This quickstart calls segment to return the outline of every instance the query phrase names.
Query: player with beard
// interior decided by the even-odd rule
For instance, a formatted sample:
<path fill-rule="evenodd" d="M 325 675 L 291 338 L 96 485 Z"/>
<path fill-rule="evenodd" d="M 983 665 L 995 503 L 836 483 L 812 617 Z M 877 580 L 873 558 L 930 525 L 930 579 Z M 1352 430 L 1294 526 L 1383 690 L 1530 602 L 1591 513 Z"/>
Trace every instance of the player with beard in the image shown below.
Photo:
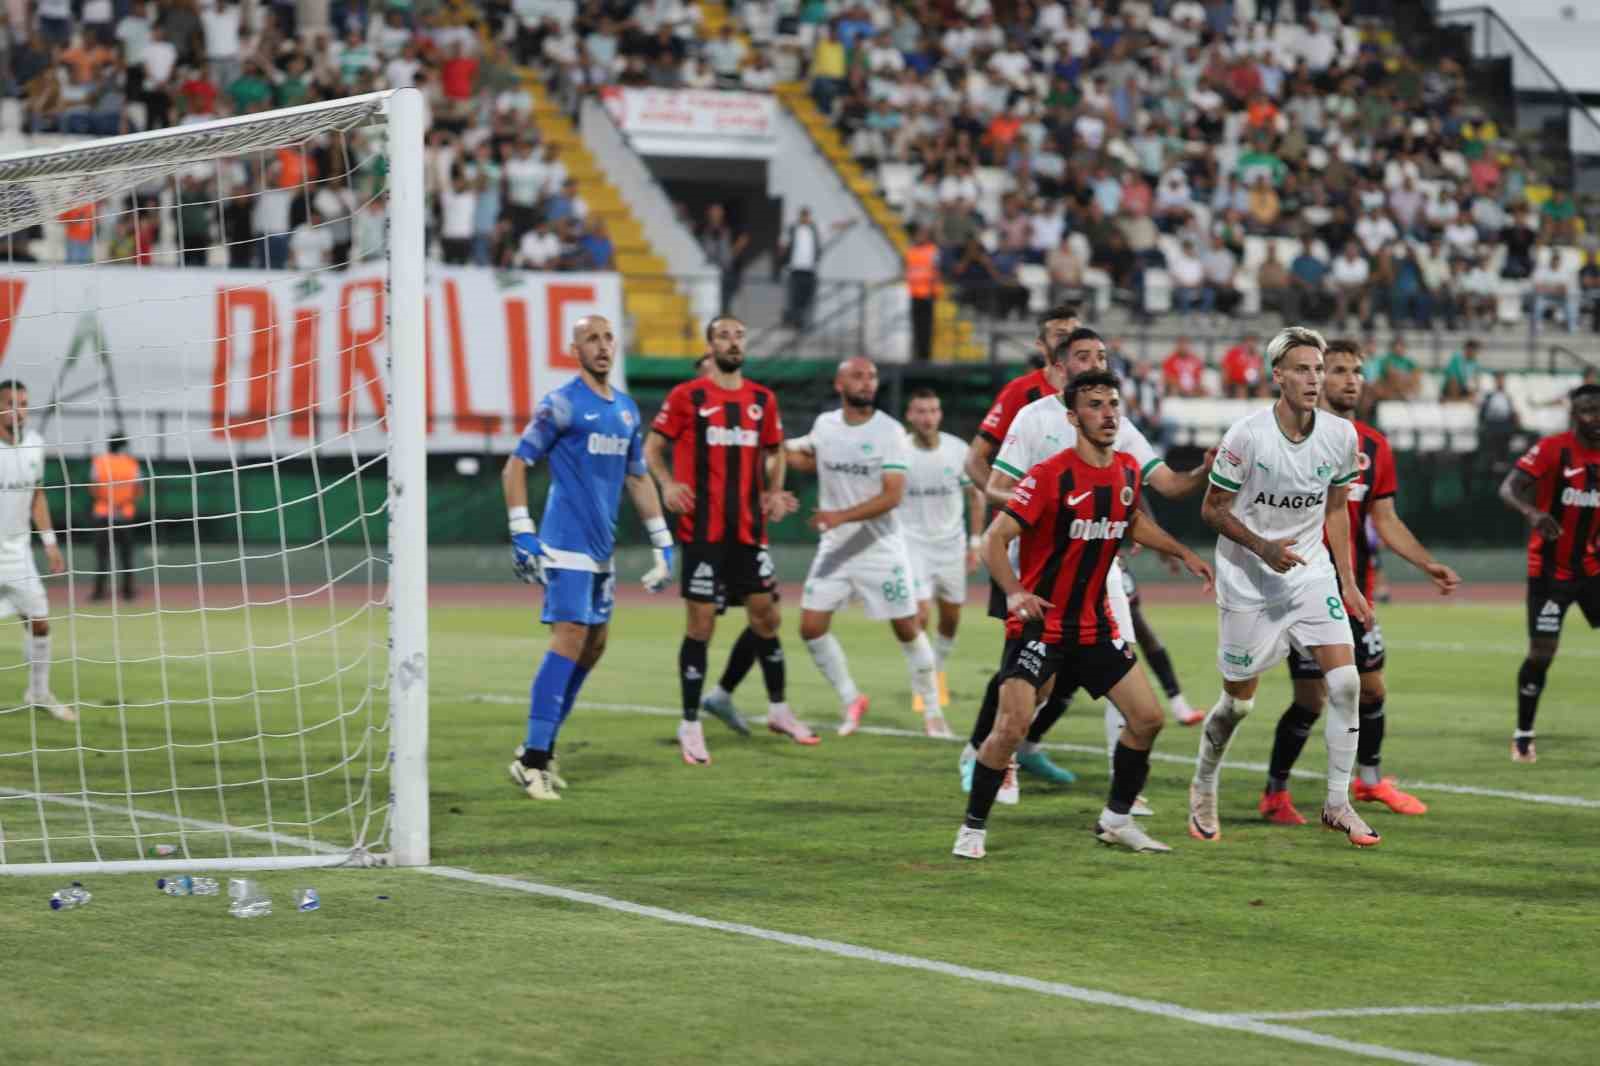
<path fill-rule="evenodd" d="M 1138 505 L 1142 480 L 1137 459 L 1115 449 L 1121 417 L 1117 378 L 1105 371 L 1090 371 L 1069 383 L 1064 398 L 1077 437 L 1073 446 L 1028 469 L 992 523 L 986 541 L 986 562 L 1008 596 L 1007 649 L 998 720 L 979 752 L 965 818 L 952 853 L 976 860 L 985 857 L 987 821 L 1013 755 L 1032 716 L 1039 690 L 1054 677 L 1065 690 L 1081 685 L 1098 698 L 1109 694 L 1126 715 L 1114 757 L 1108 801 L 1094 828 L 1100 841 L 1140 851 L 1171 850 L 1142 831 L 1133 820 L 1130 810 L 1148 775 L 1151 746 L 1164 721 L 1160 705 L 1107 603 L 1105 586 L 1112 560 L 1125 538 L 1176 557 L 1211 590 L 1210 566 L 1164 531 Z M 1007 547 L 1019 538 L 1020 576 L 1012 567 Z"/>
<path fill-rule="evenodd" d="M 1517 720 L 1510 753 L 1513 763 L 1536 762 L 1534 722 L 1548 670 L 1557 651 L 1567 609 L 1577 602 L 1591 628 L 1600 628 L 1600 385 L 1587 384 L 1571 392 L 1571 429 L 1541 440 L 1521 458 L 1500 487 L 1500 500 L 1529 521 L 1527 615 L 1529 651 L 1519 670 Z"/>
<path fill-rule="evenodd" d="M 766 522 L 779 520 L 794 509 L 793 497 L 784 492 L 785 466 L 781 420 L 773 391 L 743 378 L 745 326 L 739 319 L 723 314 L 706 327 L 715 369 L 711 376 L 681 383 L 669 393 L 645 443 L 646 463 L 659 484 L 665 508 L 678 516 L 678 537 L 682 552 L 682 586 L 686 607 L 686 630 L 678 652 L 682 717 L 678 730 L 680 753 L 686 763 L 699 766 L 711 763 L 699 719 L 707 660 L 719 599 L 744 606 L 768 692 L 767 728 L 808 746 L 819 740 L 793 713 L 785 700 L 786 671 L 780 642 L 775 570 L 767 547 Z M 673 456 L 669 467 L 665 450 L 671 445 Z"/>
<path fill-rule="evenodd" d="M 1075 443 L 1076 437 L 1061 396 L 1047 396 L 1028 405 L 1017 415 L 996 459 L 985 491 L 990 501 L 1002 507 L 1026 470 Z M 1141 477 L 1164 496 L 1177 499 L 1197 492 L 1204 483 L 1214 453 L 1208 454 L 1200 466 L 1181 474 L 1169 468 L 1130 419 L 1119 422 L 1118 451 L 1130 454 L 1140 463 Z M 1086 372 L 1108 369 L 1107 345 L 1094 330 L 1080 326 L 1050 353 L 1050 363 L 1069 381 Z M 1064 710 L 1071 691 L 1055 692 L 1036 716 L 1018 755 L 1019 767 L 1050 779 L 1055 768 L 1039 745 Z M 1122 631 L 1131 639 L 1139 635 L 1139 626 L 1132 614 L 1121 562 L 1113 559 L 1107 581 L 1108 604 Z M 970 762 L 993 720 L 999 675 L 992 681 L 961 764 L 964 788 L 970 780 Z M 1142 647 L 1169 694 L 1178 688 L 1170 659 L 1152 632 L 1149 647 Z M 1124 722 L 1117 708 L 1108 702 L 1104 714 L 1108 759 L 1114 751 Z M 1174 714 L 1184 726 L 1195 724 L 1202 718 L 1181 701 L 1181 694 L 1173 703 Z M 1150 812 L 1141 796 L 1134 813 L 1143 816 Z"/>
<path fill-rule="evenodd" d="M 855 733 L 868 709 L 870 700 L 854 684 L 842 646 L 830 632 L 832 615 L 855 598 L 861 600 L 868 618 L 888 621 L 907 661 L 911 691 L 923 704 L 925 729 L 932 735 L 950 735 L 941 711 L 934 650 L 918 622 L 911 560 L 896 510 L 905 493 L 909 460 L 907 436 L 899 422 L 874 407 L 879 381 L 875 365 L 859 356 L 840 363 L 833 383 L 842 407 L 819 415 L 809 435 L 786 442 L 790 465 L 798 471 L 816 471 L 819 482 L 819 507 L 808 524 L 822 536 L 804 584 L 800 633 L 818 669 L 834 688 L 842 708 L 839 736 Z"/>
<path fill-rule="evenodd" d="M 1399 516 L 1396 508 L 1397 478 L 1392 451 L 1382 432 L 1355 418 L 1363 387 L 1362 348 L 1351 340 L 1335 340 L 1328 343 L 1321 408 L 1353 423 L 1359 437 L 1358 476 L 1349 486 L 1348 506 L 1353 554 L 1352 568 L 1363 595 L 1373 603 L 1375 575 L 1372 547 L 1364 533 L 1369 519 L 1383 544 L 1430 576 L 1442 595 L 1450 595 L 1461 582 L 1457 573 L 1432 557 Z M 1352 795 L 1357 801 L 1382 803 L 1397 814 L 1425 814 L 1427 806 L 1380 774 L 1381 749 L 1385 731 L 1385 649 L 1383 635 L 1375 616 L 1368 624 L 1351 618 L 1350 624 L 1360 685 L 1358 711 L 1360 721 Z M 1321 669 L 1311 657 L 1298 649 L 1291 654 L 1287 664 L 1293 683 L 1293 702 L 1278 721 L 1266 787 L 1258 808 L 1268 822 L 1300 826 L 1307 821 L 1294 807 L 1288 786 L 1289 775 L 1327 701 L 1327 686 Z"/>

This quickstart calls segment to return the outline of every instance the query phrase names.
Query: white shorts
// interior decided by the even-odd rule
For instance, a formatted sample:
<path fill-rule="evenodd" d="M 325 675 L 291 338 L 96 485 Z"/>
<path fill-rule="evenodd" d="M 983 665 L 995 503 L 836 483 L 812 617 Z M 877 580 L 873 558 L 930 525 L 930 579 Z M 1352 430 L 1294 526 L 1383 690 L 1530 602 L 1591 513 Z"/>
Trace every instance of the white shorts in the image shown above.
<path fill-rule="evenodd" d="M 812 563 L 804 585 L 801 605 L 803 610 L 836 612 L 858 598 L 868 619 L 879 620 L 913 617 L 916 612 L 912 568 L 904 542 L 895 541 L 888 543 L 878 543 L 852 554 L 819 551 Z"/>
<path fill-rule="evenodd" d="M 1327 645 L 1353 646 L 1350 622 L 1344 610 L 1335 578 L 1316 579 L 1301 587 L 1291 600 L 1263 608 L 1232 610 L 1219 606 L 1218 667 L 1224 678 L 1230 681 L 1244 681 L 1260 675 L 1284 660 L 1292 650 L 1306 652 L 1313 647 Z"/>
<path fill-rule="evenodd" d="M 0 619 L 18 615 L 24 619 L 45 619 L 49 612 L 47 596 L 30 551 L 24 556 L 0 559 Z"/>
<path fill-rule="evenodd" d="M 1106 580 L 1106 593 L 1110 612 L 1117 626 L 1120 638 L 1130 645 L 1136 644 L 1130 601 L 1123 578 L 1125 573 L 1120 558 L 1115 558 L 1108 569 Z"/>
<path fill-rule="evenodd" d="M 936 599 L 943 603 L 964 604 L 967 596 L 966 543 L 964 539 L 953 539 L 942 544 L 923 542 L 907 538 L 907 549 L 912 568 L 914 599 L 919 602 Z"/>

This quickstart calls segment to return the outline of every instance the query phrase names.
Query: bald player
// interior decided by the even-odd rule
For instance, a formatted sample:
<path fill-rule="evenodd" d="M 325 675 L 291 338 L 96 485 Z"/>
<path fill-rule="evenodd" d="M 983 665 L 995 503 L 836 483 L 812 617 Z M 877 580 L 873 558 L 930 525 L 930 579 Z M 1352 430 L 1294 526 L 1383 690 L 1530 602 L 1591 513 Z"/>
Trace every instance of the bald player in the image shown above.
<path fill-rule="evenodd" d="M 817 667 L 833 687 L 841 704 L 841 737 L 857 731 L 870 701 L 854 684 L 842 646 L 829 630 L 834 612 L 859 599 L 869 619 L 888 621 L 907 661 L 912 692 L 924 709 L 924 729 L 930 736 L 952 736 L 940 707 L 936 662 L 932 646 L 919 623 L 910 555 L 896 511 L 905 493 L 909 455 L 905 431 L 899 422 L 874 407 L 878 386 L 878 368 L 865 358 L 855 357 L 840 363 L 833 384 L 842 406 L 819 415 L 809 435 L 784 442 L 790 469 L 816 472 L 819 482 L 819 508 L 808 522 L 821 538 L 805 582 L 802 601 L 801 634 Z"/>
<path fill-rule="evenodd" d="M 643 457 L 643 432 L 636 402 L 609 384 L 608 375 L 616 360 L 617 338 L 611 322 L 599 315 L 580 318 L 573 331 L 571 354 L 580 367 L 577 377 L 543 397 L 502 473 L 516 576 L 545 589 L 541 621 L 551 627 L 551 642 L 532 683 L 526 738 L 510 768 L 510 776 L 531 800 L 559 800 L 564 783 L 555 767 L 555 739 L 584 681 L 604 652 L 614 600 L 615 525 L 624 486 L 651 539 L 655 565 L 642 579 L 648 591 L 659 592 L 670 582 L 673 544 L 654 482 L 649 477 Z M 542 460 L 550 466 L 550 485 L 539 530 L 530 518 L 527 471 Z"/>

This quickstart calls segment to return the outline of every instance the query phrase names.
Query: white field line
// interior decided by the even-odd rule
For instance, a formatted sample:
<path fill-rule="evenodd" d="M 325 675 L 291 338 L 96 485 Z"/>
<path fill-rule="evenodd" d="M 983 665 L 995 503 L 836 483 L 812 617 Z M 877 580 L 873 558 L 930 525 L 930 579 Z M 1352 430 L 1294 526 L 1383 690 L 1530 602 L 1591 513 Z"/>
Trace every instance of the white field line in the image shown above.
<path fill-rule="evenodd" d="M 28 790 L 0 787 L 0 797 L 23 798 L 52 805 L 102 813 L 121 819 L 137 818 L 171 824 L 193 833 L 217 833 L 329 857 L 318 865 L 341 859 L 349 861 L 351 849 L 274 831 L 232 826 L 224 823 L 65 795 L 40 795 Z M 37 873 L 52 870 L 66 875 L 71 873 L 148 871 L 152 872 L 204 870 L 231 864 L 241 868 L 282 865 L 280 856 L 247 859 L 223 857 L 189 859 L 176 857 L 127 861 L 117 860 L 99 860 L 69 863 L 8 865 L 0 862 L 0 875 Z"/>
<path fill-rule="evenodd" d="M 1286 1021 L 1394 1016 L 1420 1016 L 1513 1013 L 1550 1013 L 1592 1011 L 1600 1010 L 1600 1001 L 1564 1003 L 1532 1003 L 1510 1002 L 1494 1004 L 1465 1004 L 1438 1006 L 1403 1006 L 1333 1009 L 1280 1012 L 1256 1012 L 1227 1015 L 1238 1020 Z"/>
<path fill-rule="evenodd" d="M 645 918 L 756 939 L 860 961 L 937 974 L 983 984 L 1021 990 L 1218 1029 L 1240 1032 L 1375 1059 L 1428 1066 L 1465 1066 L 1464 1061 L 1339 1038 L 1251 1018 L 1195 1010 L 1170 1003 L 970 967 L 845 943 L 771 930 L 745 924 L 720 921 L 595 894 L 513 878 L 448 867 L 422 867 L 421 872 L 450 879 L 563 900 Z"/>
<path fill-rule="evenodd" d="M 1400 780 L 1400 784 L 1409 789 L 1509 800 L 1518 802 L 1588 809 L 1600 809 L 1600 799 L 1566 795 L 1531 793 L 1458 784 Z M 579 708 L 616 713 L 628 713 L 677 718 L 680 712 L 676 709 L 646 705 L 578 701 Z M 863 725 L 856 731 L 861 734 L 921 740 L 936 740 L 917 730 Z M 1041 745 L 1044 749 L 1105 757 L 1104 749 L 1086 745 L 1047 742 Z M 483 693 L 468 697 L 479 702 L 526 705 L 527 696 L 492 693 Z M 1223 768 L 1265 775 L 1268 768 L 1265 763 L 1230 761 L 1222 763 Z M 1193 766 L 1193 757 L 1152 751 L 1151 761 Z M 1325 774 L 1297 769 L 1291 772 L 1294 777 L 1323 781 Z M 945 743 L 965 743 L 965 738 L 959 736 L 952 741 L 939 741 Z"/>

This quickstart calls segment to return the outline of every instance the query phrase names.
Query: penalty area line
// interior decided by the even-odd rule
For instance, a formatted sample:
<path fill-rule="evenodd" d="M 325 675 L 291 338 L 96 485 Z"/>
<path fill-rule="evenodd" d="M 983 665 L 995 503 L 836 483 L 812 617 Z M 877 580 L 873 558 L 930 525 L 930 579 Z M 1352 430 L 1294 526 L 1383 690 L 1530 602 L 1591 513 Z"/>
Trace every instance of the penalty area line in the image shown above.
<path fill-rule="evenodd" d="M 1465 1061 L 1344 1039 L 1250 1017 L 1195 1010 L 1171 1003 L 965 966 L 846 943 L 717 920 L 507 876 L 486 874 L 453 867 L 430 866 L 416 868 L 424 874 L 555 899 L 668 923 L 735 935 L 860 961 L 947 976 L 988 985 L 1027 991 L 1067 1000 L 1160 1017 L 1206 1027 L 1250 1034 L 1374 1059 L 1427 1066 L 1473 1066 Z"/>
<path fill-rule="evenodd" d="M 1600 799 L 1566 795 L 1530 793 L 1460 784 L 1403 780 L 1398 783 L 1409 789 L 1455 794 L 1535 804 L 1587 809 L 1600 809 Z M 675 709 L 650 705 L 578 701 L 576 707 L 612 713 L 626 713 L 677 718 L 681 713 Z M 949 740 L 927 737 L 922 731 L 864 724 L 856 730 L 858 734 L 964 744 L 964 738 L 959 737 Z M 1040 747 L 1050 750 L 1105 757 L 1104 749 L 1080 744 L 1045 742 Z M 478 702 L 526 705 L 527 697 L 482 692 L 469 698 Z M 1269 769 L 1265 763 L 1226 760 L 1221 764 L 1223 769 L 1265 774 Z M 1152 751 L 1151 761 L 1192 767 L 1195 761 L 1192 757 Z M 1324 780 L 1326 775 L 1313 771 L 1297 769 L 1291 771 L 1292 776 L 1309 780 Z"/>
<path fill-rule="evenodd" d="M 1431 1006 L 1401 1006 L 1333 1009 L 1278 1012 L 1250 1012 L 1227 1015 L 1238 1020 L 1287 1021 L 1395 1016 L 1419 1016 L 1512 1013 L 1554 1013 L 1592 1011 L 1600 1010 L 1600 1000 L 1563 1003 L 1532 1003 L 1510 1002 L 1494 1004 L 1466 1004 Z"/>

